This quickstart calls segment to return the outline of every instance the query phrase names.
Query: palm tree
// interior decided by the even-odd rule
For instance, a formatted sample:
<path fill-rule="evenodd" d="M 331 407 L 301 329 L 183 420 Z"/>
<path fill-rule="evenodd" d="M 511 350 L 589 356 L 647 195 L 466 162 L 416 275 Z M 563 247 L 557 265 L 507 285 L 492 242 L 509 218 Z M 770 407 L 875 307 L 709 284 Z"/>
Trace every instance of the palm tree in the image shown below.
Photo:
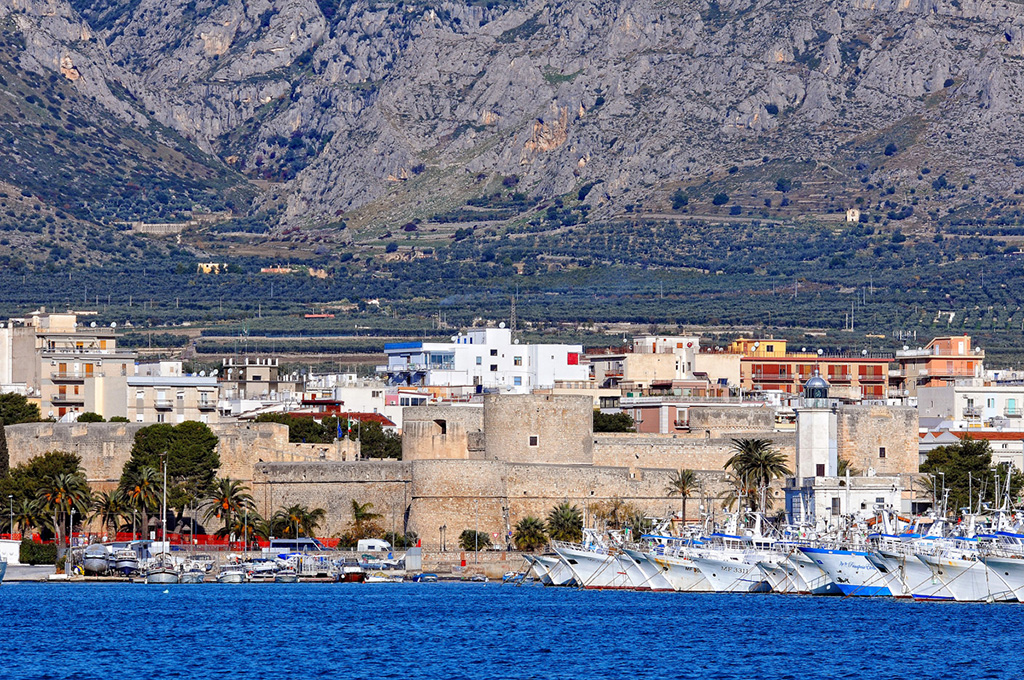
<path fill-rule="evenodd" d="M 679 469 L 673 474 L 664 490 L 669 497 L 679 494 L 681 501 L 681 518 L 684 526 L 686 522 L 686 503 L 688 498 L 698 487 L 698 481 L 695 472 L 690 469 Z"/>
<path fill-rule="evenodd" d="M 732 447 L 735 453 L 726 462 L 726 467 L 730 468 L 758 490 L 760 501 L 759 508 L 763 511 L 769 509 L 768 489 L 772 480 L 793 474 L 786 464 L 785 456 L 773 447 L 773 442 L 769 439 L 755 439 L 732 439 Z"/>
<path fill-rule="evenodd" d="M 223 521 L 225 530 L 233 525 L 233 519 L 244 514 L 246 510 L 252 510 L 256 507 L 252 497 L 248 492 L 248 487 L 238 481 L 227 478 L 217 479 L 203 504 L 208 507 L 204 517 L 208 520 L 215 518 Z M 234 532 L 228 531 L 228 535 Z"/>
<path fill-rule="evenodd" d="M 565 501 L 549 512 L 546 524 L 548 534 L 552 540 L 571 542 L 578 542 L 582 540 L 582 514 L 579 508 Z"/>
<path fill-rule="evenodd" d="M 26 498 L 22 498 L 15 507 L 14 514 L 14 522 L 19 528 L 19 532 L 24 540 L 27 530 L 33 527 L 38 526 L 43 522 L 40 520 L 37 507 L 35 502 Z"/>
<path fill-rule="evenodd" d="M 110 527 L 116 535 L 118 520 L 124 515 L 125 501 L 124 496 L 120 489 L 115 489 L 110 492 L 98 492 L 93 496 L 91 506 L 93 512 L 90 519 L 94 520 L 98 519 L 104 532 Z"/>
<path fill-rule="evenodd" d="M 373 507 L 373 503 L 360 504 L 354 499 L 351 501 L 352 507 L 353 522 L 358 526 L 366 522 L 371 522 L 382 518 L 382 514 L 372 512 Z"/>
<path fill-rule="evenodd" d="M 855 467 L 848 459 L 840 457 L 837 462 L 837 476 L 845 476 L 848 471 L 851 476 L 856 476 L 860 474 L 860 470 Z"/>
<path fill-rule="evenodd" d="M 156 509 L 159 504 L 162 491 L 161 474 L 154 468 L 145 466 L 130 474 L 125 485 L 124 494 L 128 507 L 139 510 L 142 518 L 142 532 L 145 536 L 148 532 L 149 511 Z"/>
<path fill-rule="evenodd" d="M 52 526 L 58 547 L 58 558 L 64 554 L 63 529 L 65 520 L 73 509 L 81 516 L 86 516 L 91 494 L 84 475 L 63 473 L 47 478 L 37 493 L 37 507 L 40 515 L 53 520 Z"/>
<path fill-rule="evenodd" d="M 326 511 L 321 508 L 310 510 L 304 506 L 297 504 L 278 511 L 271 517 L 271 524 L 274 531 L 274 535 L 298 537 L 303 535 L 311 536 L 317 527 L 322 523 L 326 516 Z"/>
<path fill-rule="evenodd" d="M 727 485 L 727 491 L 722 503 L 722 507 L 728 510 L 736 505 L 738 510 L 743 510 L 739 506 L 740 500 L 744 498 L 749 498 L 753 492 L 744 476 L 728 470 L 726 483 Z"/>
<path fill-rule="evenodd" d="M 234 514 L 225 522 L 225 526 L 217 530 L 215 535 L 222 538 L 234 536 L 240 537 L 247 550 L 253 536 L 260 536 L 267 539 L 272 534 L 269 530 L 269 525 L 253 508 L 246 512 Z"/>
<path fill-rule="evenodd" d="M 519 521 L 516 525 L 513 537 L 513 541 L 518 549 L 531 551 L 544 546 L 548 540 L 545 531 L 544 523 L 540 519 L 531 516 L 527 516 Z"/>

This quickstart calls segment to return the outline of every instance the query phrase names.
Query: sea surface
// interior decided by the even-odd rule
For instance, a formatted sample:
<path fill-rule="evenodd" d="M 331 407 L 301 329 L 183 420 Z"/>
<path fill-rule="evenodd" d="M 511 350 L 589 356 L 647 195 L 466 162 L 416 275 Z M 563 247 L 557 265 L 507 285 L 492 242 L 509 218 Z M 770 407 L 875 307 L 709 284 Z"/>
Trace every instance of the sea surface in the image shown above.
<path fill-rule="evenodd" d="M 1024 605 L 943 603 L 799 596 L 602 592 L 492 584 L 243 584 L 239 585 L 47 584 L 9 583 L 0 586 L 0 679 L 117 680 L 125 678 L 329 678 L 341 680 L 353 678 L 579 678 L 584 680 L 638 678 L 855 678 L 862 680 L 906 678 L 1018 678 L 1024 676 Z"/>

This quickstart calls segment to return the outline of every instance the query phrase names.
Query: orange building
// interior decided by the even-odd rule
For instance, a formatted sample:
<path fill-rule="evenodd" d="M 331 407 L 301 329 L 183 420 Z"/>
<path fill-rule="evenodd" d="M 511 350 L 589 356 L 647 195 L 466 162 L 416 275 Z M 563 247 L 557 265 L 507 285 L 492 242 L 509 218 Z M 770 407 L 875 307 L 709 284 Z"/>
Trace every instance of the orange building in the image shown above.
<path fill-rule="evenodd" d="M 741 388 L 746 391 L 778 391 L 794 394 L 801 393 L 804 383 L 817 372 L 829 382 L 835 395 L 873 400 L 885 399 L 888 379 L 888 366 L 894 356 L 890 353 L 829 353 L 809 351 L 789 352 L 786 340 L 770 338 L 764 339 L 741 338 L 731 343 L 726 352 L 741 354 L 740 367 Z"/>
<path fill-rule="evenodd" d="M 924 348 L 900 350 L 896 352 L 897 369 L 893 371 L 890 377 L 890 397 L 916 397 L 918 387 L 934 387 L 955 384 L 957 380 L 984 377 L 984 352 L 979 348 L 971 348 L 971 337 L 967 335 L 960 336 L 936 337 Z"/>

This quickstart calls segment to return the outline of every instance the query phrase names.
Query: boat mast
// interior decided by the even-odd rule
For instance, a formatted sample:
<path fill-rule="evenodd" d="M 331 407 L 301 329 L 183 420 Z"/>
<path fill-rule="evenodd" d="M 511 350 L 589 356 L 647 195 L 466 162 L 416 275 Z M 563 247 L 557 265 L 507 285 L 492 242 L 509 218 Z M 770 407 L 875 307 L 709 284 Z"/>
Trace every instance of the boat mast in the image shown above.
<path fill-rule="evenodd" d="M 167 473 L 167 452 L 165 451 L 162 455 L 163 468 L 162 521 L 162 535 L 161 539 L 165 546 L 166 551 L 169 555 L 170 550 L 166 537 L 166 495 Z"/>

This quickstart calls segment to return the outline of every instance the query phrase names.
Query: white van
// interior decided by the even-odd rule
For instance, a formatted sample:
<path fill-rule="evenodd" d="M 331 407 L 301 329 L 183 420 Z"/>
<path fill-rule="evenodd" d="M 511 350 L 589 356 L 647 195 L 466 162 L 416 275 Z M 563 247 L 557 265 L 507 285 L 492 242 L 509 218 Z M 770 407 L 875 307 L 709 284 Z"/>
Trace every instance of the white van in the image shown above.
<path fill-rule="evenodd" d="M 382 539 L 360 539 L 357 544 L 357 552 L 390 552 L 392 548 L 390 543 Z"/>

